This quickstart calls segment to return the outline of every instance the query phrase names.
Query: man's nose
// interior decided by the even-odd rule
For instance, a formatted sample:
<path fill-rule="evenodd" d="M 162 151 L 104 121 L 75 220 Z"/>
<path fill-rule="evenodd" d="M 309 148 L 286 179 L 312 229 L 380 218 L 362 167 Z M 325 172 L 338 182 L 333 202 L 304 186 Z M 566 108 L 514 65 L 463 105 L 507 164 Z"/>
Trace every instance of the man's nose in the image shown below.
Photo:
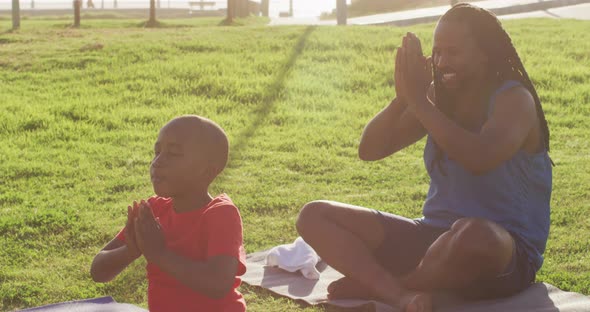
<path fill-rule="evenodd" d="M 440 69 L 444 68 L 448 66 L 448 58 L 445 54 L 444 56 L 442 53 L 438 55 L 437 56 L 435 60 L 435 64 L 438 69 Z"/>

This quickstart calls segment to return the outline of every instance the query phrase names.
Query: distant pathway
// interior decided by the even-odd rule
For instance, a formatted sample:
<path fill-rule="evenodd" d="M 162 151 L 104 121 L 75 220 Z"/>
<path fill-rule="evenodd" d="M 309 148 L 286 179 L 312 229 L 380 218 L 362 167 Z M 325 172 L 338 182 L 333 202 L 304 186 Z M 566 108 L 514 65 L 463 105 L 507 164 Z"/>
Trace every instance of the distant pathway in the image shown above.
<path fill-rule="evenodd" d="M 536 17 L 567 18 L 590 20 L 590 0 L 487 0 L 475 2 L 475 4 L 486 9 L 493 10 L 502 18 L 506 19 Z M 409 25 L 435 21 L 451 7 L 449 6 L 440 6 L 436 7 L 404 11 L 352 18 L 348 19 L 348 25 Z M 269 25 L 275 26 L 280 25 L 336 25 L 336 20 L 321 20 L 317 17 L 310 17 L 308 18 L 271 18 Z M 554 7 L 544 10 L 539 10 L 539 6 L 550 6 Z M 510 14 L 513 12 L 521 12 L 529 10 L 529 12 L 514 14 Z"/>

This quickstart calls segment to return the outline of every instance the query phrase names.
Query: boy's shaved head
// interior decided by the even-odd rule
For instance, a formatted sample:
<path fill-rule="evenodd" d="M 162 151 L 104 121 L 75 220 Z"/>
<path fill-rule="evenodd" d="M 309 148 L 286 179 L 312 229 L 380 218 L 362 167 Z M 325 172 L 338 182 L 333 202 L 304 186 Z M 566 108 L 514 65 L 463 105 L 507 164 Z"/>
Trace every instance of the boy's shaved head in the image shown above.
<path fill-rule="evenodd" d="M 228 160 L 229 145 L 227 137 L 222 128 L 209 119 L 193 115 L 188 115 L 175 118 L 162 127 L 154 147 L 154 158 L 151 165 L 150 172 L 155 190 L 158 195 L 166 197 L 172 197 L 192 192 L 197 188 L 206 188 L 224 169 Z"/>
<path fill-rule="evenodd" d="M 195 115 L 186 115 L 172 119 L 161 130 L 169 129 L 173 131 L 188 144 L 195 144 L 198 149 L 198 155 L 194 155 L 207 162 L 208 166 L 212 169 L 215 176 L 222 172 L 226 165 L 228 160 L 229 144 L 227 137 L 223 129 L 213 121 L 209 119 Z"/>

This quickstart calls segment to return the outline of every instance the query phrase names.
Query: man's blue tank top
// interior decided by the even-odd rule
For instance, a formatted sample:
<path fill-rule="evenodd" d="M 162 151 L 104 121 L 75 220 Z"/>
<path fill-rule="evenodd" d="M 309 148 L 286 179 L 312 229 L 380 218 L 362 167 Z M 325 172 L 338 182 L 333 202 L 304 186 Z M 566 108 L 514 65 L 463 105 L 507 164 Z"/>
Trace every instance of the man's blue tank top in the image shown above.
<path fill-rule="evenodd" d="M 444 152 L 439 163 L 447 175 L 443 174 L 437 165 L 431 166 L 436 153 L 433 139 L 428 135 L 424 153 L 424 161 L 431 180 L 428 194 L 423 209 L 423 222 L 429 225 L 448 228 L 460 218 L 469 217 L 483 218 L 497 223 L 509 232 L 524 248 L 536 271 L 541 267 L 550 225 L 550 199 L 552 187 L 552 165 L 546 150 L 533 155 L 521 149 L 510 159 L 483 175 L 473 175 L 461 165 L 451 159 Z M 517 81 L 506 81 L 490 98 L 490 113 L 496 94 L 521 84 Z"/>

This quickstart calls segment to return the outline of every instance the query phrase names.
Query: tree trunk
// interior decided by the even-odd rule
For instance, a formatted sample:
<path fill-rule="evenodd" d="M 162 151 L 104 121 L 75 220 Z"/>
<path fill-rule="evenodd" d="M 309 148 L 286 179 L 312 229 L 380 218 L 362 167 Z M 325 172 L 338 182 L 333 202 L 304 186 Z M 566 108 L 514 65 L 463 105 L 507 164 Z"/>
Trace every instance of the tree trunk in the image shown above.
<path fill-rule="evenodd" d="M 347 7 L 346 0 L 337 0 L 337 4 L 336 8 L 337 12 L 337 24 L 340 25 L 346 25 L 347 23 Z"/>
<path fill-rule="evenodd" d="M 227 16 L 226 21 L 229 25 L 230 24 L 232 23 L 235 16 L 235 9 L 236 0 L 227 0 Z"/>
<path fill-rule="evenodd" d="M 73 4 L 74 6 L 74 24 L 73 26 L 77 28 L 78 27 L 80 27 L 80 11 L 82 3 L 82 0 L 74 0 Z"/>
<path fill-rule="evenodd" d="M 235 1 L 239 4 L 235 7 L 237 7 L 237 16 L 243 18 L 247 17 L 249 14 L 248 0 L 237 0 Z"/>
<path fill-rule="evenodd" d="M 269 0 L 261 0 L 261 6 L 262 16 L 267 17 L 269 17 Z"/>
<path fill-rule="evenodd" d="M 20 5 L 19 0 L 13 0 L 12 3 L 12 21 L 13 29 L 15 30 L 20 28 Z"/>
<path fill-rule="evenodd" d="M 153 27 L 157 26 L 156 15 L 156 5 L 155 0 L 150 0 L 150 4 L 149 19 L 146 25 L 148 27 Z"/>

